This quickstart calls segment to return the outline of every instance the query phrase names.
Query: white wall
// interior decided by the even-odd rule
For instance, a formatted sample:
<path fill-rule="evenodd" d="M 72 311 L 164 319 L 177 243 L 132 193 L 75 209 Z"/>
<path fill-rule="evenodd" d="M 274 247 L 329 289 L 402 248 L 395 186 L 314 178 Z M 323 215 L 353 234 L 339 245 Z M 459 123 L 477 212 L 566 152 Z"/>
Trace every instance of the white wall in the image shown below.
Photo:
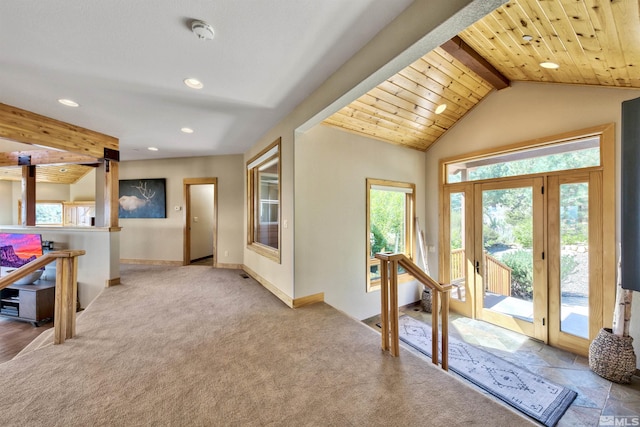
<path fill-rule="evenodd" d="M 13 223 L 13 213 L 14 207 L 12 201 L 13 194 L 12 183 L 9 181 L 0 181 L 0 224 L 8 225 Z"/>
<path fill-rule="evenodd" d="M 190 185 L 191 213 L 191 222 L 190 240 L 191 242 L 190 253 L 191 261 L 213 255 L 214 248 L 213 243 L 214 213 L 214 184 Z"/>
<path fill-rule="evenodd" d="M 90 172 L 89 172 L 76 183 L 70 185 L 69 192 L 70 201 L 95 201 L 96 196 L 96 169 L 92 168 Z"/>
<path fill-rule="evenodd" d="M 61 202 L 70 200 L 70 185 L 66 184 L 40 183 L 36 183 L 36 201 L 57 201 Z M 10 224 L 14 225 L 18 225 L 18 201 L 21 200 L 22 194 L 22 184 L 18 181 L 14 181 L 12 184 L 12 192 L 11 201 L 13 206 L 12 213 L 12 220 Z"/>
<path fill-rule="evenodd" d="M 118 238 L 119 232 L 111 232 L 105 228 L 78 228 L 44 227 L 8 227 L 0 227 L 0 231 L 8 233 L 34 233 L 41 234 L 43 240 L 55 242 L 54 250 L 70 249 L 75 250 L 85 250 L 86 254 L 78 258 L 78 297 L 82 308 L 86 308 L 100 293 L 105 287 L 108 281 L 120 278 L 119 264 L 113 262 L 113 253 L 117 254 L 119 242 Z M 55 280 L 55 262 L 47 266 L 43 277 L 48 280 Z"/>
<path fill-rule="evenodd" d="M 442 137 L 427 153 L 426 159 L 427 179 L 427 224 L 426 228 L 428 244 L 437 246 L 438 226 L 438 163 L 440 159 L 479 150 L 486 149 L 609 123 L 616 123 L 616 187 L 605 191 L 615 191 L 617 196 L 616 240 L 620 241 L 620 146 L 621 102 L 640 96 L 640 90 L 528 83 L 513 83 L 512 87 L 492 94 Z M 635 314 L 632 320 L 632 334 L 635 339 L 636 353 L 640 355 L 640 318 L 638 309 L 640 296 L 635 292 Z M 430 267 L 432 272 L 438 272 L 437 257 L 430 257 Z"/>
<path fill-rule="evenodd" d="M 218 178 L 218 241 L 216 246 L 220 255 L 217 263 L 228 264 L 242 264 L 244 242 L 242 210 L 245 197 L 243 189 L 244 169 L 242 155 L 204 157 L 121 162 L 119 171 L 120 179 L 159 178 L 166 178 L 166 188 L 167 218 L 141 219 L 119 219 L 122 229 L 120 236 L 121 248 L 120 259 L 135 260 L 183 262 L 184 229 L 185 225 L 183 183 L 183 178 Z M 174 206 L 180 206 L 180 210 L 176 211 Z M 229 255 L 222 256 L 227 250 Z"/>
<path fill-rule="evenodd" d="M 295 275 L 296 295 L 307 295 L 323 292 L 327 303 L 358 319 L 364 319 L 380 313 L 380 291 L 366 292 L 367 247 L 366 214 L 366 179 L 371 178 L 413 183 L 416 187 L 416 214 L 418 218 L 424 217 L 425 195 L 425 170 L 424 153 L 348 133 L 321 124 L 297 138 L 295 149 L 295 256 L 296 270 Z M 399 285 L 399 304 L 404 305 L 419 299 L 422 286 L 414 281 Z"/>

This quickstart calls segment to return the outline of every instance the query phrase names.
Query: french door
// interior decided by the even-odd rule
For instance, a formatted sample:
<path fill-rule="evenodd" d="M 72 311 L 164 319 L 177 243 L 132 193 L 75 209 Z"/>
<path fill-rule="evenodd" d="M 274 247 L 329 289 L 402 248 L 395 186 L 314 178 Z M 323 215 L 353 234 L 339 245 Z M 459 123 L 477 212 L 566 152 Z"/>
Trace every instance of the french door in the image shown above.
<path fill-rule="evenodd" d="M 581 354 L 587 354 L 589 342 L 603 325 L 601 305 L 602 297 L 602 263 L 601 190 L 602 176 L 600 171 L 581 173 L 571 172 L 518 179 L 499 179 L 477 183 L 448 184 L 443 191 L 444 208 L 442 237 L 444 246 L 441 262 L 443 281 L 453 284 L 451 307 L 456 312 L 510 329 L 551 344 Z"/>

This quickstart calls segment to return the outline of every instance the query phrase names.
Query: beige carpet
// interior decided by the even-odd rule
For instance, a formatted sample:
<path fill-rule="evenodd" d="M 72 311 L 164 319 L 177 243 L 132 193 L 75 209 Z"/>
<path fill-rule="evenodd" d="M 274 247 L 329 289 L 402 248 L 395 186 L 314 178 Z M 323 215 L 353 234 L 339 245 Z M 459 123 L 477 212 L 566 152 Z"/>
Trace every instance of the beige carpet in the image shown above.
<path fill-rule="evenodd" d="M 461 426 L 476 425 L 511 426 L 529 424 L 528 420 L 481 394 L 403 348 L 398 359 L 381 352 L 379 333 L 323 303 L 296 310 L 289 309 L 252 279 L 241 279 L 238 271 L 196 267 L 125 266 L 122 273 L 122 285 L 105 290 L 78 318 L 77 337 L 59 346 L 47 345 L 22 354 L 0 366 L 1 422 L 3 426 L 395 426 Z"/>

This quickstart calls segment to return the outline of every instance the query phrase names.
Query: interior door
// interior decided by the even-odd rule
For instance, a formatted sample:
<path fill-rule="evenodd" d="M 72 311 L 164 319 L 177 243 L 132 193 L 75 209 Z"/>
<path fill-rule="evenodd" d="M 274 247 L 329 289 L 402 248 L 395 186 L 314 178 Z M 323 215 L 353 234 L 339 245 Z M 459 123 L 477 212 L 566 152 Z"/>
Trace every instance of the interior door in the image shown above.
<path fill-rule="evenodd" d="M 547 287 L 544 235 L 545 215 L 543 189 L 544 177 L 474 184 L 474 251 L 476 314 L 478 318 L 546 342 L 548 338 L 547 311 L 548 285 Z"/>

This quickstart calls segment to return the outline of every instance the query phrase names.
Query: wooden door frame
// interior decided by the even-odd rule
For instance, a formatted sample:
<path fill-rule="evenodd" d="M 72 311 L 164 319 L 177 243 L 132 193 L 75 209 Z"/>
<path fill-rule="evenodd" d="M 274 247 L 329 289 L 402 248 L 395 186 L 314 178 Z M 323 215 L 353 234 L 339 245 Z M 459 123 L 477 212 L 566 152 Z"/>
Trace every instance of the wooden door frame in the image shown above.
<path fill-rule="evenodd" d="M 463 194 L 465 203 L 462 215 L 464 215 L 464 231 L 465 237 L 464 241 L 465 261 L 465 297 L 464 302 L 453 297 L 450 298 L 450 308 L 454 311 L 471 318 L 476 318 L 476 307 L 474 285 L 475 287 L 475 269 L 473 263 L 475 251 L 474 244 L 474 224 L 473 209 L 474 205 L 473 194 L 473 183 L 466 182 L 462 183 L 452 184 L 443 189 L 443 199 L 444 207 L 441 218 L 441 242 L 447 242 L 450 247 L 451 237 L 451 228 L 450 195 L 457 193 Z M 440 263 L 441 281 L 444 283 L 451 283 L 450 270 L 451 257 L 450 254 L 450 249 L 443 245 L 441 251 Z M 455 288 L 451 293 L 456 293 Z"/>
<path fill-rule="evenodd" d="M 192 185 L 213 185 L 214 192 L 213 196 L 213 256 L 212 267 L 217 267 L 217 220 L 218 216 L 217 214 L 218 206 L 217 197 L 218 193 L 217 182 L 217 178 L 214 177 L 210 178 L 183 178 L 183 194 L 184 216 L 183 240 L 184 244 L 183 251 L 183 265 L 190 265 L 191 241 L 190 225 L 191 211 L 191 193 L 190 189 Z"/>
<path fill-rule="evenodd" d="M 532 249 L 534 274 L 533 282 L 541 285 L 534 287 L 533 312 L 533 321 L 529 322 L 489 310 L 484 308 L 484 282 L 482 274 L 476 274 L 475 281 L 475 295 L 476 307 L 475 311 L 478 318 L 537 339 L 546 343 L 548 338 L 546 322 L 548 318 L 547 305 L 548 297 L 547 274 L 547 262 L 544 258 L 545 246 L 545 203 L 542 191 L 544 184 L 544 177 L 530 177 L 478 183 L 474 185 L 474 198 L 475 244 L 474 249 L 476 266 L 478 262 L 482 269 L 487 268 L 484 264 L 483 249 L 483 237 L 482 198 L 484 190 L 497 190 L 515 188 L 531 188 L 532 192 L 533 247 Z"/>
<path fill-rule="evenodd" d="M 601 195 L 601 208 L 597 213 L 601 228 L 592 236 L 590 231 L 590 243 L 600 241 L 599 255 L 601 268 L 597 271 L 593 271 L 601 285 L 594 295 L 594 311 L 590 311 L 590 329 L 611 328 L 615 298 L 616 270 L 616 210 L 615 123 L 609 123 L 579 130 L 567 132 L 499 147 L 490 148 L 452 157 L 440 159 L 438 175 L 439 187 L 439 214 L 440 218 L 439 241 L 439 275 L 441 282 L 449 268 L 443 255 L 448 249 L 445 244 L 444 225 L 445 188 L 458 183 L 447 183 L 447 165 L 465 160 L 471 160 L 504 153 L 591 136 L 598 136 L 600 140 L 600 166 L 585 168 L 567 172 L 571 174 L 579 171 L 589 173 L 601 172 L 596 184 Z M 564 172 L 541 174 L 548 176 L 547 181 L 554 175 L 562 175 Z M 549 227 L 548 208 L 545 213 L 545 227 Z M 550 234 L 545 230 L 545 236 Z M 552 243 L 544 242 L 547 246 Z"/>
<path fill-rule="evenodd" d="M 602 303 L 604 294 L 606 293 L 603 281 L 603 233 L 598 224 L 602 224 L 604 206 L 602 202 L 603 198 L 602 172 L 598 171 L 564 173 L 548 177 L 549 216 L 549 292 L 560 296 L 560 228 L 559 219 L 560 197 L 559 189 L 561 184 L 587 183 L 589 187 L 588 217 L 589 221 L 588 242 L 589 264 L 589 323 L 588 338 L 581 338 L 562 331 L 560 321 L 561 310 L 559 296 L 556 301 L 550 299 L 549 314 L 549 343 L 555 347 L 562 348 L 581 355 L 587 356 L 590 342 L 594 339 L 604 324 Z"/>

